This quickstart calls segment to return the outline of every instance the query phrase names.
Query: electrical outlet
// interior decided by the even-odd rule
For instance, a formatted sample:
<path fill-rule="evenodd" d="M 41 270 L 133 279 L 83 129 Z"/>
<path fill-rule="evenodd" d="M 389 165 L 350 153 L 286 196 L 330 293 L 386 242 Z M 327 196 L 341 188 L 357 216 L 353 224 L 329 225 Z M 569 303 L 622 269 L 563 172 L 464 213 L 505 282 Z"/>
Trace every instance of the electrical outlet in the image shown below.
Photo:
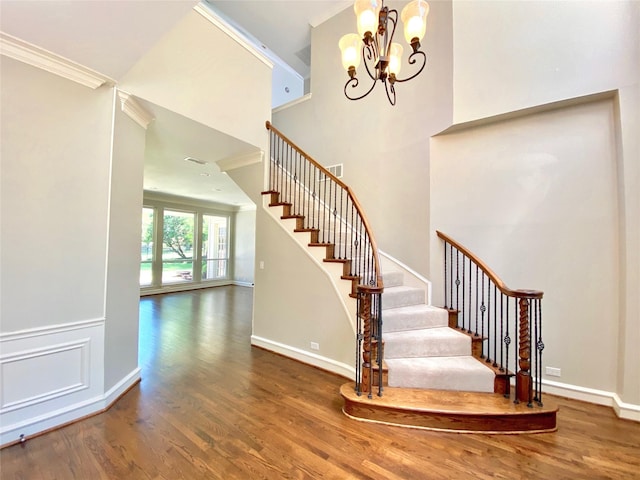
<path fill-rule="evenodd" d="M 264 262 L 265 261 L 260 261 L 259 263 L 259 267 L 262 271 L 263 270 L 265 265 Z"/>
<path fill-rule="evenodd" d="M 561 375 L 561 368 L 547 367 L 545 369 L 545 373 L 549 376 L 553 376 L 560 377 Z"/>
<path fill-rule="evenodd" d="M 319 344 L 315 342 L 311 342 L 311 349 L 314 350 L 319 350 Z"/>

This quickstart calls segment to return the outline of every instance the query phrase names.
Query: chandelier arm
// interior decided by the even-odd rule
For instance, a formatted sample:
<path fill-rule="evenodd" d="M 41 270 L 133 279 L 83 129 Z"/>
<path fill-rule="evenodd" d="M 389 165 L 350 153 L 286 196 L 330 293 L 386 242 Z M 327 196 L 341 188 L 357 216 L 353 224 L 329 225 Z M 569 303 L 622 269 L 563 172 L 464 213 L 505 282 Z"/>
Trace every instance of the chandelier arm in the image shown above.
<path fill-rule="evenodd" d="M 369 62 L 373 61 L 377 56 L 377 46 L 375 42 L 370 45 L 363 45 L 363 62 L 367 72 L 370 78 L 375 82 L 378 78 L 377 75 L 372 74 L 369 66 Z M 365 48 L 366 50 L 366 56 L 365 53 Z"/>
<path fill-rule="evenodd" d="M 353 97 L 348 94 L 347 89 L 350 84 L 352 88 L 356 88 L 359 84 L 359 81 L 357 77 L 353 77 L 346 82 L 344 88 L 344 93 L 346 97 L 350 100 L 359 100 L 367 96 L 374 88 L 376 84 L 376 80 L 374 79 L 371 84 L 371 86 L 368 91 L 367 91 L 362 95 L 357 97 Z"/>
<path fill-rule="evenodd" d="M 387 19 L 391 21 L 393 25 L 391 33 L 389 39 L 387 47 L 387 51 L 388 49 L 389 50 L 395 34 L 398 18 L 398 12 L 396 9 L 392 9 L 387 11 Z M 392 13 L 394 16 L 394 18 L 391 17 Z M 387 52 L 388 55 L 388 51 Z"/>
<path fill-rule="evenodd" d="M 417 63 L 416 55 L 419 55 L 422 59 L 422 65 L 418 71 L 412 75 L 406 78 L 402 79 L 396 79 L 395 82 L 405 82 L 414 78 L 418 76 L 424 69 L 426 65 L 426 54 L 421 51 L 416 51 L 409 56 L 408 63 L 412 65 Z"/>
<path fill-rule="evenodd" d="M 387 82 L 386 80 L 384 81 L 387 97 L 389 101 L 392 106 L 395 106 L 396 100 L 396 94 L 394 84 L 391 82 Z"/>

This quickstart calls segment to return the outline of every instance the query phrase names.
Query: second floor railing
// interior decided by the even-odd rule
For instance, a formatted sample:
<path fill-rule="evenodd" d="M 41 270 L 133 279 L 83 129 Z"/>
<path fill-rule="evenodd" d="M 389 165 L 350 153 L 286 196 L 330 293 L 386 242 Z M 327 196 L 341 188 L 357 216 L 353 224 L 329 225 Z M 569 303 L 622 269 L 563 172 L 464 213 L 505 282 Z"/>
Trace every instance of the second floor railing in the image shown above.
<path fill-rule="evenodd" d="M 510 395 L 509 379 L 515 374 L 515 401 L 542 405 L 541 375 L 544 344 L 542 340 L 542 304 L 543 292 L 532 290 L 512 290 L 481 260 L 465 247 L 439 230 L 437 236 L 444 241 L 444 302 L 455 320 L 455 326 L 479 341 L 481 346 L 477 355 L 496 371 L 497 377 L 501 377 L 505 383 L 504 389 L 505 397 Z"/>
<path fill-rule="evenodd" d="M 296 231 L 311 233 L 311 246 L 323 246 L 327 248 L 327 257 L 325 261 L 344 263 L 342 279 L 351 281 L 354 286 L 352 294 L 357 297 L 356 330 L 356 390 L 358 394 L 367 393 L 371 396 L 374 386 L 378 386 L 378 395 L 382 395 L 382 361 L 383 349 L 376 346 L 382 343 L 381 297 L 383 284 L 378 252 L 371 228 L 360 204 L 350 188 L 292 142 L 270 123 L 266 121 L 266 126 L 270 133 L 270 148 L 268 174 L 268 192 L 278 197 L 277 203 L 286 207 L 284 217 L 297 219 Z"/>

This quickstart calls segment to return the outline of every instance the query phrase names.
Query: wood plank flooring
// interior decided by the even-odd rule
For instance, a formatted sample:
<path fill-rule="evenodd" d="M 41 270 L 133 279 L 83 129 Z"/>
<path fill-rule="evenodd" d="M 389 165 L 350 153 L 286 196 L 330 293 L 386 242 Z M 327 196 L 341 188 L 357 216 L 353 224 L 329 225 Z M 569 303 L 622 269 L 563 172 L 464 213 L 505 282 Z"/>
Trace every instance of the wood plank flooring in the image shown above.
<path fill-rule="evenodd" d="M 185 479 L 417 479 L 496 478 L 525 479 L 640 479 L 640 424 L 617 419 L 612 409 L 554 397 L 560 407 L 557 432 L 531 435 L 467 435 L 407 429 L 354 421 L 343 414 L 339 389 L 346 379 L 250 346 L 252 290 L 244 287 L 221 287 L 140 299 L 140 359 L 142 382 L 104 413 L 0 451 L 0 476 L 1 480 L 96 479 L 174 480 Z"/>

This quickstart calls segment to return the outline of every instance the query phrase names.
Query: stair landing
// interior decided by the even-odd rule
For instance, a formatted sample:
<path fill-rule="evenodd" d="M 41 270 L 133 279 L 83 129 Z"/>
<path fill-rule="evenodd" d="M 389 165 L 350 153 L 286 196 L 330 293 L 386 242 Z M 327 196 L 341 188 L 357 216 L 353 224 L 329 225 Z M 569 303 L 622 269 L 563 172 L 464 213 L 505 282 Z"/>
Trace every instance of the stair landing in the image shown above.
<path fill-rule="evenodd" d="M 379 397 L 374 393 L 370 400 L 366 393 L 359 396 L 354 392 L 354 383 L 350 382 L 341 386 L 340 391 L 345 403 L 342 411 L 348 416 L 357 420 L 404 427 L 462 433 L 512 434 L 552 432 L 557 430 L 556 419 L 558 407 L 549 397 L 544 399 L 544 406 L 529 407 L 523 403 L 516 404 L 501 394 L 385 387 L 383 391 L 383 397 Z"/>

